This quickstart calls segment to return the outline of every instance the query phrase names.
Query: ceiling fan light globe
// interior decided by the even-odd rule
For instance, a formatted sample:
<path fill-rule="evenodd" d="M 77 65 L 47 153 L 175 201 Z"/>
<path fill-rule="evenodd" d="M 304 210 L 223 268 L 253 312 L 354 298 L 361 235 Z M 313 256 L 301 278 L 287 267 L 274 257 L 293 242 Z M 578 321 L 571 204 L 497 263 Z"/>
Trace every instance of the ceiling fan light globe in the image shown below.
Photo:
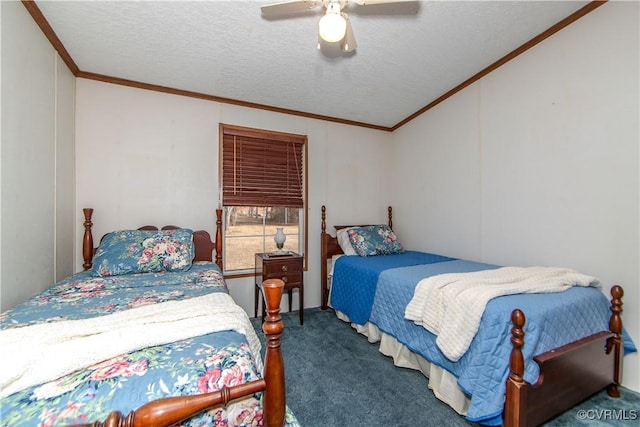
<path fill-rule="evenodd" d="M 344 38 L 346 31 L 346 20 L 341 15 L 333 13 L 328 13 L 319 20 L 319 34 L 322 39 L 328 42 L 338 42 Z"/>

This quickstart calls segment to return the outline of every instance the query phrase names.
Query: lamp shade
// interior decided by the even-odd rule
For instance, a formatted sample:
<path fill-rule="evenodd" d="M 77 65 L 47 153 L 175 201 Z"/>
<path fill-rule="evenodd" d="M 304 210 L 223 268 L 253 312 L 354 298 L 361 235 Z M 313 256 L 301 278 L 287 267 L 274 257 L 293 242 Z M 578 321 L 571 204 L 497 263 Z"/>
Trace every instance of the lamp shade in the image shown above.
<path fill-rule="evenodd" d="M 319 20 L 319 34 L 322 39 L 328 42 L 337 42 L 343 39 L 346 32 L 346 20 L 338 13 L 329 12 Z"/>

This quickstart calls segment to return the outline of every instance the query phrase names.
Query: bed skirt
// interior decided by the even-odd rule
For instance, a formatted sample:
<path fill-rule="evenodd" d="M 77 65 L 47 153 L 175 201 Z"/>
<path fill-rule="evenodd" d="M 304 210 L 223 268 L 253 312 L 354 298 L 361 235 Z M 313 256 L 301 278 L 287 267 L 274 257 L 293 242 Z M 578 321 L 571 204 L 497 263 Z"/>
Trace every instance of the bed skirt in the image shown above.
<path fill-rule="evenodd" d="M 412 352 L 409 348 L 397 341 L 394 337 L 383 332 L 375 325 L 370 322 L 362 325 L 351 322 L 347 315 L 335 309 L 336 316 L 341 320 L 348 323 L 359 333 L 367 337 L 368 341 L 372 343 L 380 342 L 379 351 L 384 355 L 392 358 L 395 366 L 421 371 L 429 381 L 428 385 L 438 399 L 444 402 L 456 411 L 460 415 L 465 416 L 470 404 L 470 399 L 457 385 L 457 378 L 446 370 L 430 362 L 416 353 Z"/>

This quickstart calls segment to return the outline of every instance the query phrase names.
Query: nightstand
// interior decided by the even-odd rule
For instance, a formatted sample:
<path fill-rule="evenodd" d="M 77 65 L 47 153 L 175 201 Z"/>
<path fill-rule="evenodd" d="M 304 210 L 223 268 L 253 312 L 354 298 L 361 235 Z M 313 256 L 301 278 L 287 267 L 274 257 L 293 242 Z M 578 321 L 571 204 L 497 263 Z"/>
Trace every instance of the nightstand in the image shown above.
<path fill-rule="evenodd" d="M 289 312 L 291 312 L 292 302 L 292 292 L 296 287 L 299 291 L 299 308 L 300 324 L 303 324 L 304 293 L 303 274 L 303 256 L 290 252 L 284 255 L 269 253 L 257 253 L 255 256 L 255 277 L 254 316 L 258 317 L 258 300 L 262 299 L 262 316 L 264 316 L 265 308 L 265 302 L 261 295 L 261 285 L 264 280 L 271 279 L 279 279 L 283 280 L 285 284 L 284 289 L 288 292 Z"/>

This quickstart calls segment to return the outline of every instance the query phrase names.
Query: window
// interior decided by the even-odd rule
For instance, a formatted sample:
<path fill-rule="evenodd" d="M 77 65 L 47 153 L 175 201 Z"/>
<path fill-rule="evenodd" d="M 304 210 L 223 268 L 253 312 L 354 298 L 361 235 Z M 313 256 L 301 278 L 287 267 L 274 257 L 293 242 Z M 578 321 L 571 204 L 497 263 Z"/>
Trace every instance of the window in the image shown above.
<path fill-rule="evenodd" d="M 286 237 L 284 250 L 305 254 L 306 230 L 304 214 L 306 203 L 306 136 L 220 124 L 221 153 L 220 172 L 221 196 L 224 213 L 223 230 L 224 260 L 225 272 L 233 274 L 253 273 L 256 252 L 272 252 L 276 250 L 274 239 L 277 227 L 282 227 Z"/>

